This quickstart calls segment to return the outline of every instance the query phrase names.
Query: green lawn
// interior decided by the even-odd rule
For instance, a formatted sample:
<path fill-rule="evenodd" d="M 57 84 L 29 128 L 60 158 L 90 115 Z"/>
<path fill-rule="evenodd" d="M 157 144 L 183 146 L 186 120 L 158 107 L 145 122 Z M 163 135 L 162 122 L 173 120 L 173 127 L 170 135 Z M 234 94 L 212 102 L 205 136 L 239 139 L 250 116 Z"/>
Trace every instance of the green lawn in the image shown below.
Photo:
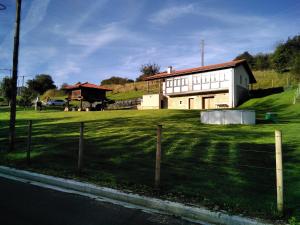
<path fill-rule="evenodd" d="M 276 203 L 274 145 L 274 129 L 281 129 L 283 133 L 285 200 L 288 216 L 295 215 L 300 218 L 300 117 L 300 104 L 291 105 L 294 91 L 290 91 L 258 99 L 253 99 L 245 103 L 241 108 L 255 108 L 258 113 L 258 124 L 253 126 L 238 125 L 222 126 L 199 124 L 199 111 L 175 110 L 160 110 L 138 111 L 132 110 L 95 112 L 25 111 L 21 109 L 17 112 L 17 151 L 10 153 L 1 152 L 0 163 L 3 164 L 45 173 L 89 181 L 105 186 L 134 191 L 146 195 L 159 195 L 153 191 L 155 157 L 156 125 L 163 124 L 162 187 L 160 198 L 168 199 L 216 208 L 224 209 L 236 213 L 241 213 L 268 218 L 276 218 Z M 77 159 L 79 122 L 85 121 L 85 146 L 84 171 L 81 177 L 75 173 Z M 29 119 L 33 119 L 33 161 L 30 168 L 26 167 L 25 158 L 27 123 Z M 8 120 L 9 116 L 7 108 L 0 108 L 0 149 L 7 150 Z M 279 119 L 277 124 L 268 124 L 263 121 L 264 112 L 278 112 Z"/>
<path fill-rule="evenodd" d="M 142 90 L 134 91 L 136 90 L 131 90 L 126 92 L 122 92 L 116 93 L 108 92 L 107 97 L 109 99 L 117 101 L 118 100 L 126 100 L 140 98 L 145 94 L 147 94 L 147 91 Z"/>

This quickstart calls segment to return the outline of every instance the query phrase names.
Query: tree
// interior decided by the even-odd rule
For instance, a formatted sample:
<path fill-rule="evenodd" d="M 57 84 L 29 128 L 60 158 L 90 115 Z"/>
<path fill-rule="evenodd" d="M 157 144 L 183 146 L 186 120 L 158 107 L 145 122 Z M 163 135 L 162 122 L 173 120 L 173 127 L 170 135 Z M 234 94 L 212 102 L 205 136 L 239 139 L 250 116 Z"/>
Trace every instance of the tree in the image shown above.
<path fill-rule="evenodd" d="M 251 68 L 253 68 L 254 64 L 254 59 L 252 55 L 247 51 L 245 51 L 245 52 L 237 56 L 234 60 L 239 60 L 243 59 L 247 60 L 248 63 Z"/>
<path fill-rule="evenodd" d="M 5 99 L 10 106 L 10 102 L 12 97 L 12 89 L 13 84 L 12 79 L 8 77 L 4 77 L 0 85 L 1 90 L 1 94 Z"/>
<path fill-rule="evenodd" d="M 119 77 L 115 76 L 113 76 L 107 79 L 105 79 L 101 81 L 101 85 L 119 84 L 121 84 L 122 86 L 122 84 L 134 82 L 133 80 L 126 78 Z"/>
<path fill-rule="evenodd" d="M 31 106 L 32 102 L 32 100 L 36 97 L 35 93 L 31 92 L 33 91 L 26 87 L 24 87 L 20 97 L 19 104 L 21 106 L 26 107 Z"/>
<path fill-rule="evenodd" d="M 43 74 L 39 74 L 41 75 L 36 75 L 34 79 L 30 80 L 27 81 L 28 88 L 33 91 L 41 95 L 46 91 L 50 89 L 54 89 L 57 87 L 54 85 L 54 81 L 53 81 L 51 76 L 49 75 Z"/>
<path fill-rule="evenodd" d="M 258 53 L 260 54 L 254 55 L 253 60 L 253 69 L 258 70 L 265 70 L 270 69 L 271 65 L 270 64 L 270 55 L 268 54 Z"/>
<path fill-rule="evenodd" d="M 299 78 L 300 76 L 300 54 L 296 55 L 293 61 L 292 70 L 291 68 L 292 73 L 298 76 Z"/>
<path fill-rule="evenodd" d="M 137 81 L 141 81 L 145 79 L 147 77 L 151 76 L 160 72 L 160 66 L 158 64 L 152 63 L 154 64 L 149 63 L 149 64 L 142 65 L 140 68 L 140 72 L 143 74 L 139 76 L 136 80 Z"/>
<path fill-rule="evenodd" d="M 286 48 L 285 44 L 282 44 L 278 45 L 273 55 L 272 56 L 272 66 L 277 72 L 282 73 L 289 70 L 289 66 L 288 65 L 290 60 L 290 56 L 291 52 L 290 49 Z"/>
<path fill-rule="evenodd" d="M 300 35 L 299 35 L 292 38 L 288 38 L 288 40 L 284 43 L 279 44 L 276 49 L 273 55 L 272 60 L 272 64 L 274 68 L 276 71 L 281 73 L 286 71 L 293 70 L 295 60 L 300 53 Z"/>

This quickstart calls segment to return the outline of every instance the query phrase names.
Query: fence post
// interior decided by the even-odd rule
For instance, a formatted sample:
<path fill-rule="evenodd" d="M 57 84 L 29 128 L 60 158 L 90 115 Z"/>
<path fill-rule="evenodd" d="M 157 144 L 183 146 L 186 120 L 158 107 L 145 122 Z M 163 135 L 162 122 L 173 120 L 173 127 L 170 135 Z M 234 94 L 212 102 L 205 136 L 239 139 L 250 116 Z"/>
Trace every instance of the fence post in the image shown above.
<path fill-rule="evenodd" d="M 161 145 L 162 129 L 162 125 L 157 125 L 157 142 L 156 155 L 156 159 L 155 176 L 155 189 L 158 190 L 159 190 L 160 186 L 160 180 L 161 162 Z"/>
<path fill-rule="evenodd" d="M 80 173 L 82 170 L 82 165 L 83 159 L 82 161 L 83 155 L 83 147 L 84 131 L 84 123 L 82 122 L 80 122 L 80 129 L 79 144 L 78 160 L 78 172 Z"/>
<path fill-rule="evenodd" d="M 283 178 L 282 159 L 282 134 L 280 130 L 275 130 L 275 138 L 276 156 L 276 177 L 277 195 L 277 209 L 278 211 L 282 216 L 283 212 Z"/>
<path fill-rule="evenodd" d="M 30 155 L 31 149 L 31 144 L 32 128 L 32 120 L 29 120 L 28 127 L 28 135 L 27 148 L 26 157 L 27 165 L 30 165 L 31 161 Z"/>

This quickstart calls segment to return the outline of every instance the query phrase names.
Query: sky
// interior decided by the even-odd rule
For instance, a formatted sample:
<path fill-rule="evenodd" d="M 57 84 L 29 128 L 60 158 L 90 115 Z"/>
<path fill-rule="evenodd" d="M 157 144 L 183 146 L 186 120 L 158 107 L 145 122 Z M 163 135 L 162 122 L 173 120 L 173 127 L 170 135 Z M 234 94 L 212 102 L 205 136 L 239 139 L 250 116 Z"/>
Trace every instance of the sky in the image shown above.
<path fill-rule="evenodd" d="M 37 74 L 50 74 L 58 86 L 64 83 L 88 82 L 100 84 L 101 80 L 114 76 L 119 76 L 134 79 L 140 75 L 140 68 L 142 64 L 153 63 L 160 65 L 161 71 L 165 71 L 168 66 L 173 66 L 174 70 L 201 66 L 201 40 L 205 40 L 205 65 L 225 62 L 231 60 L 244 51 L 248 51 L 252 54 L 272 52 L 278 43 L 285 41 L 289 37 L 300 34 L 300 0 L 294 0 L 191 0 L 23 0 L 22 8 L 19 65 L 19 77 L 25 76 L 25 81 L 32 78 Z M 0 78 L 8 73 L 2 68 L 12 68 L 12 58 L 15 12 L 15 0 L 0 0 L 8 8 L 0 11 Z"/>

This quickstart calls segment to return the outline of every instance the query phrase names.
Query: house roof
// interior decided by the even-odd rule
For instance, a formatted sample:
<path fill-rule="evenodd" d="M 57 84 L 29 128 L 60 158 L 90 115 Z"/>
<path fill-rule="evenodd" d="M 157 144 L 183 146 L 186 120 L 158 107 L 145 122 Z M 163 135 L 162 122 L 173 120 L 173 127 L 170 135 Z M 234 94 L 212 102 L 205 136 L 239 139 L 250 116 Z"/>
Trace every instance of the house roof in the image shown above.
<path fill-rule="evenodd" d="M 158 73 L 152 76 L 146 78 L 143 80 L 152 80 L 166 78 L 171 77 L 184 75 L 196 73 L 200 72 L 204 72 L 216 70 L 236 67 L 240 65 L 243 65 L 246 70 L 248 74 L 250 79 L 250 83 L 256 83 L 255 77 L 254 76 L 246 60 L 236 60 L 232 61 L 219 64 L 215 64 L 206 66 L 192 68 L 188 69 L 178 70 L 174 70 L 170 73 L 166 72 Z"/>
<path fill-rule="evenodd" d="M 97 89 L 105 91 L 112 91 L 112 89 L 106 88 L 102 86 L 100 86 L 86 82 L 84 83 L 79 83 L 81 82 L 77 83 L 74 85 L 69 85 L 64 87 L 63 89 L 67 90 L 78 89 L 83 87 L 84 88 L 88 88 Z"/>

